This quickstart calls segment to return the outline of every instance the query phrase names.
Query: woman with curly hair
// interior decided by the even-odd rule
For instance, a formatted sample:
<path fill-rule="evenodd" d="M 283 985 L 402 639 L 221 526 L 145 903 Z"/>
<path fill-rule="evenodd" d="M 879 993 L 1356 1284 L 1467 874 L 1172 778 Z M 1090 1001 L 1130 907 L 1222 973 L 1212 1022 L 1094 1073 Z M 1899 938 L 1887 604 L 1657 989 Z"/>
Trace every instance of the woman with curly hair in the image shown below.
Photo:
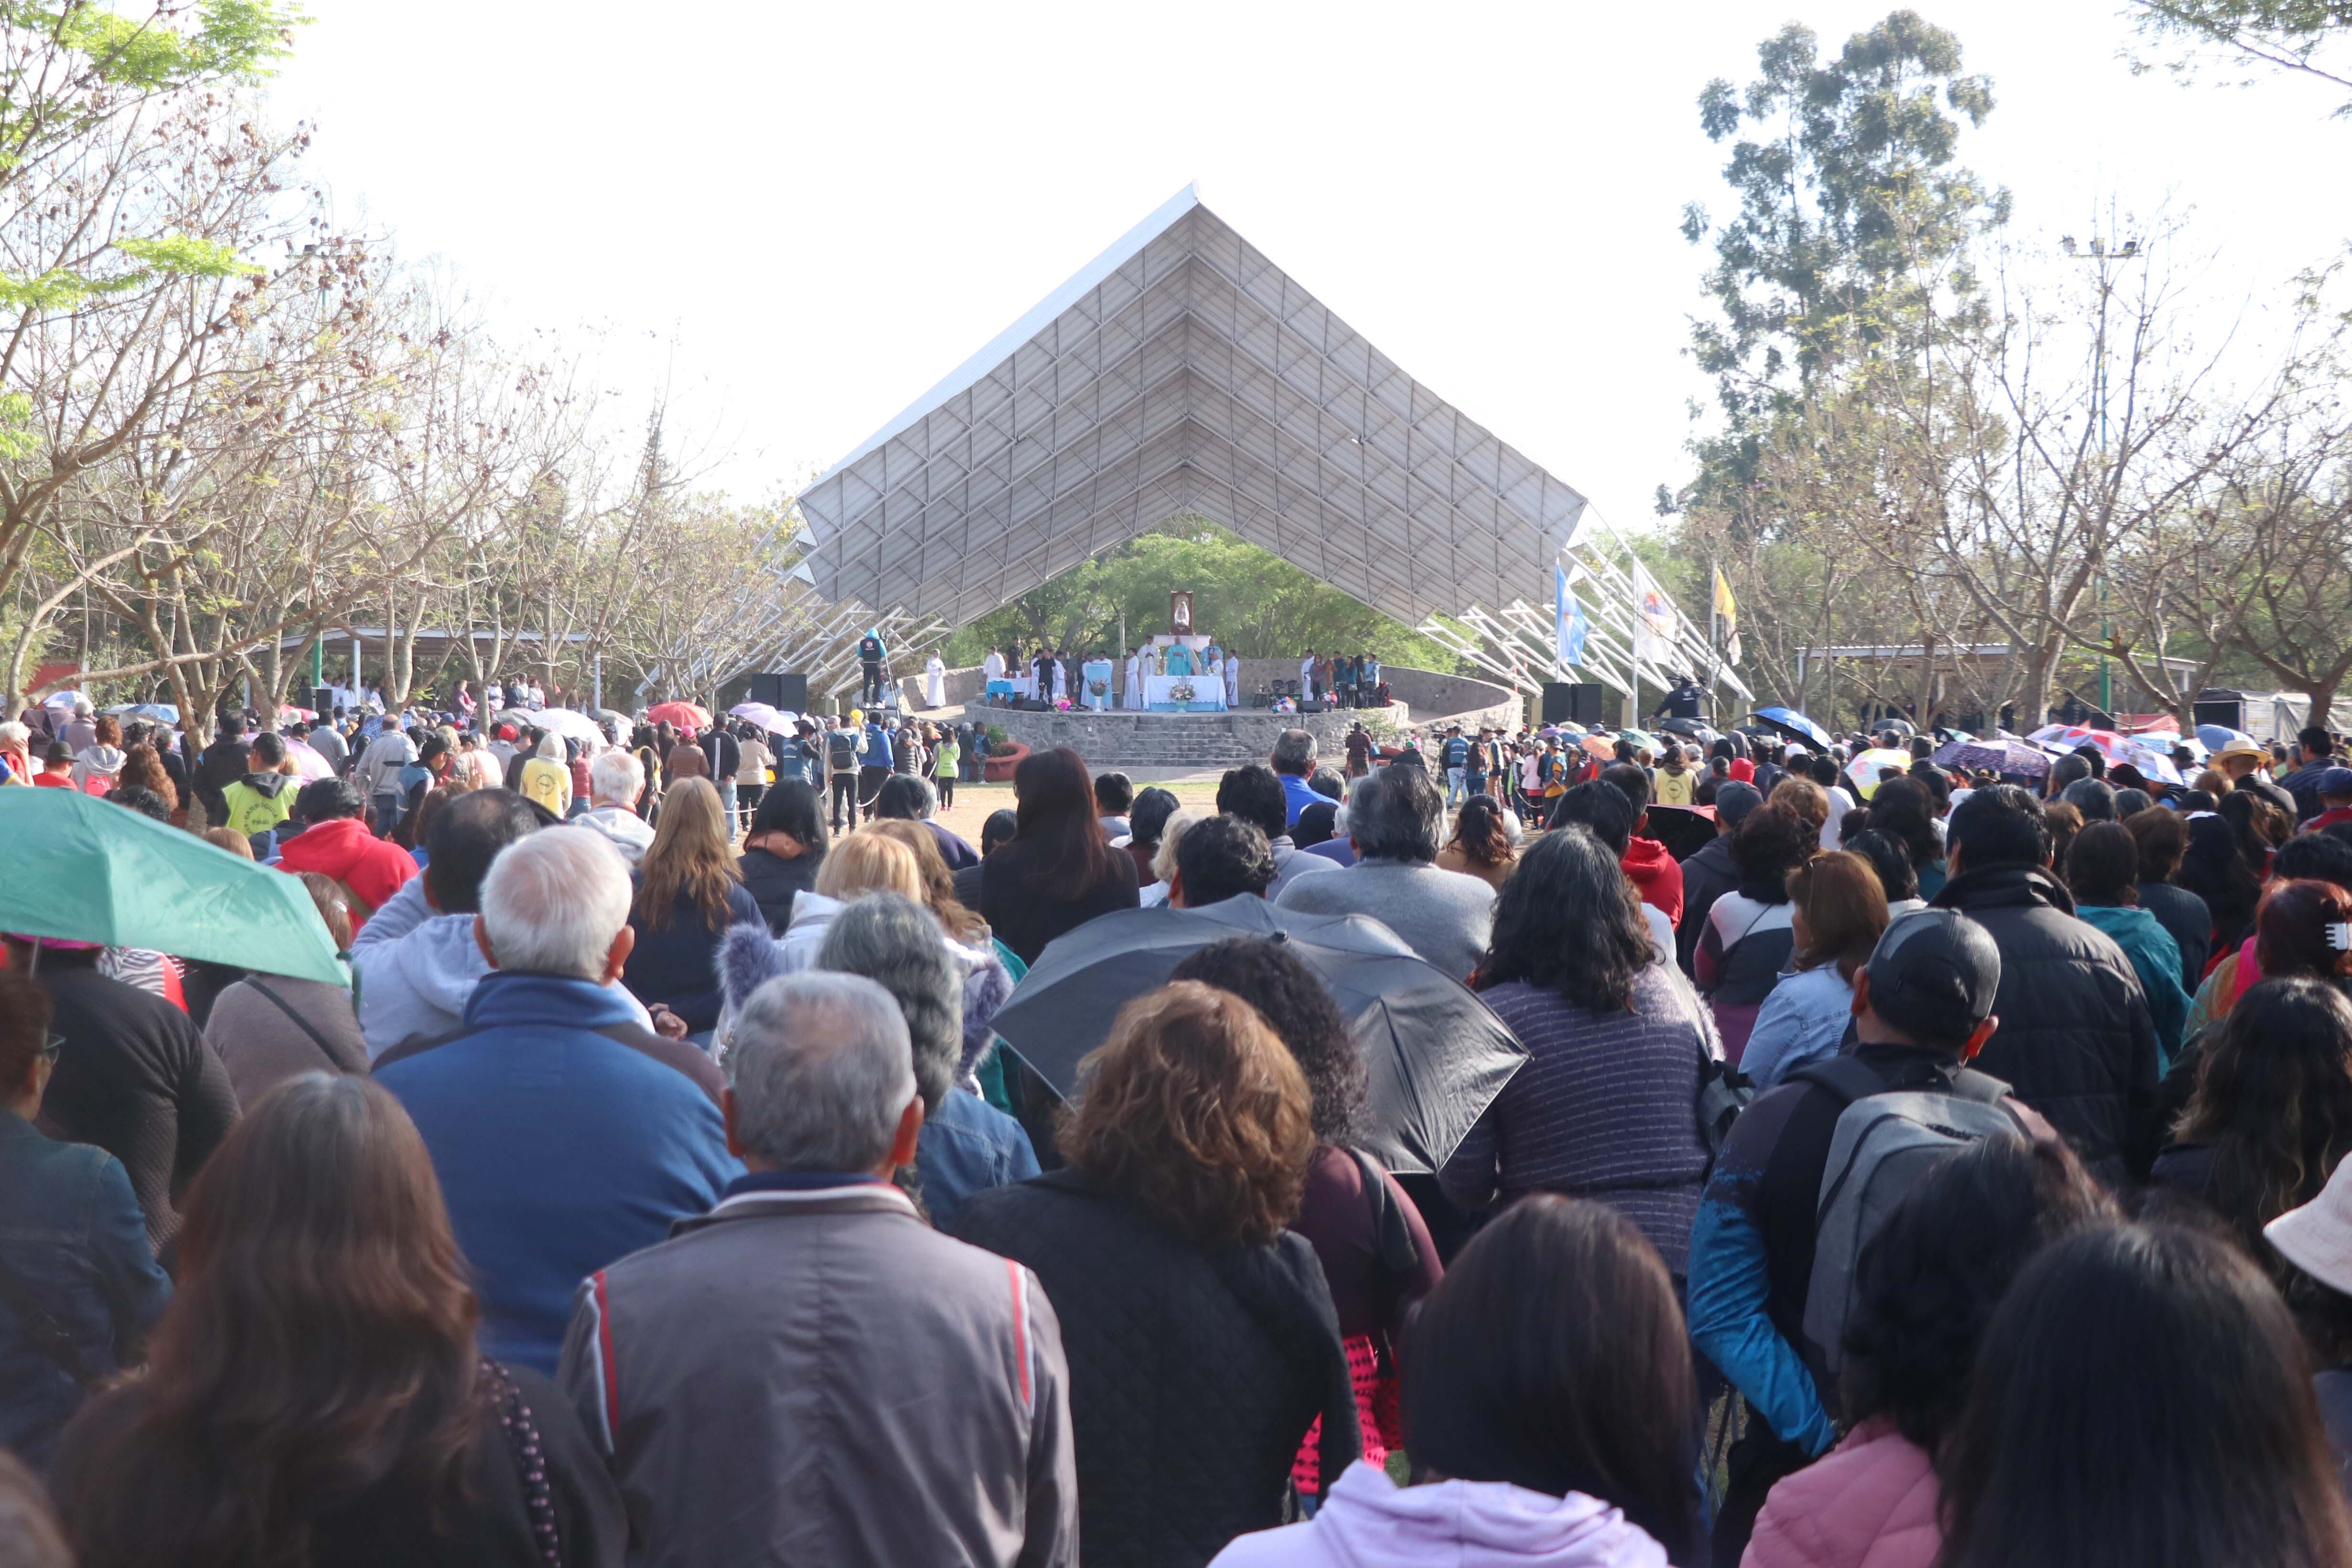
<path fill-rule="evenodd" d="M 1255 1008 L 1295 1059 L 1307 1079 L 1317 1142 L 1298 1215 L 1291 1226 L 1313 1245 L 1333 1297 L 1355 1390 L 1365 1460 L 1376 1465 L 1402 1442 L 1397 1420 L 1397 1360 L 1408 1314 L 1435 1285 L 1443 1273 L 1437 1250 L 1416 1204 L 1376 1159 L 1358 1147 L 1369 1085 L 1364 1056 L 1323 982 L 1283 943 L 1244 937 L 1198 949 L 1179 963 L 1171 979 L 1195 980 L 1237 995 Z M 1293 1477 L 1305 1495 L 1319 1491 L 1319 1472 L 1312 1439 L 1302 1449 Z"/>
<path fill-rule="evenodd" d="M 483 1358 L 475 1343 L 478 1310 L 425 1143 L 397 1100 L 364 1076 L 302 1075 L 260 1099 L 205 1165 L 188 1195 L 178 1287 L 154 1337 L 148 1376 L 98 1396 L 68 1426 L 50 1479 L 84 1568 L 209 1564 L 289 1568 L 312 1563 L 619 1564 L 626 1537 L 621 1498 L 570 1404 L 544 1377 Z"/>
<path fill-rule="evenodd" d="M 2217 1211 L 2254 1257 L 2276 1263 L 2260 1234 L 2267 1221 L 2315 1197 L 2352 1143 L 2352 1003 L 2329 981 L 2300 976 L 2266 980 L 2252 988 L 2227 1016 L 2203 1054 L 2192 1093 L 2150 1175 L 2156 1184 L 2196 1195 Z"/>
<path fill-rule="evenodd" d="M 1475 982 L 1483 998 L 1528 1049 L 1528 1059 L 1495 1099 L 1439 1174 L 1445 1195 L 1467 1211 L 1538 1190 L 1564 1191 L 1604 1202 L 1635 1222 L 1678 1277 L 1684 1270 L 1709 1156 L 1693 1111 L 1702 1059 L 1718 1053 L 1713 1030 L 1676 970 L 1654 961 L 1654 944 L 1633 889 L 1610 847 L 1580 826 L 1550 830 L 1530 851 L 1497 897 L 1490 947 Z"/>
<path fill-rule="evenodd" d="M 1435 862 L 1440 868 L 1475 876 L 1498 889 L 1516 868 L 1518 857 L 1508 818 L 1501 804 L 1489 795 L 1474 795 L 1459 812 L 1454 834 L 1440 851 Z"/>
<path fill-rule="evenodd" d="M 1311 1424 L 1321 1418 L 1320 1472 L 1336 1477 L 1359 1453 L 1354 1401 L 1332 1300 L 1310 1243 L 1285 1228 L 1297 1214 L 1315 1148 L 1311 1099 L 1301 1069 L 1258 1013 L 1234 994 L 1188 980 L 1143 994 L 1122 1007 L 1106 1043 L 1085 1061 L 1076 1111 L 1059 1139 L 1066 1167 L 1033 1181 L 971 1195 L 951 1226 L 958 1237 L 1027 1265 L 1041 1279 L 1055 1312 L 1069 1367 L 1083 1538 L 1092 1568 L 1199 1568 L 1236 1535 L 1280 1523 L 1294 1456 Z"/>
<path fill-rule="evenodd" d="M 174 826 L 182 823 L 184 816 L 178 792 L 153 745 L 144 741 L 129 746 L 114 785 L 119 789 L 143 788 L 157 794 L 172 810 Z"/>

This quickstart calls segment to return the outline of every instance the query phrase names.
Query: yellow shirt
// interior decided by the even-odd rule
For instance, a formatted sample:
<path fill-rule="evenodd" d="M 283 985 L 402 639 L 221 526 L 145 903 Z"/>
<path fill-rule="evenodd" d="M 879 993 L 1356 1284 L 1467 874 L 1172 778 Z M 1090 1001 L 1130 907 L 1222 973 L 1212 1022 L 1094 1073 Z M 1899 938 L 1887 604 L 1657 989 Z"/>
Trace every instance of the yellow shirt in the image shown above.
<path fill-rule="evenodd" d="M 520 794 L 561 818 L 568 809 L 572 794 L 570 773 L 568 766 L 535 756 L 525 763 L 519 779 Z"/>
<path fill-rule="evenodd" d="M 1661 768 L 1654 772 L 1654 797 L 1657 804 L 1667 805 L 1691 805 L 1694 802 L 1697 776 L 1695 771 L 1685 768 L 1678 773 Z"/>

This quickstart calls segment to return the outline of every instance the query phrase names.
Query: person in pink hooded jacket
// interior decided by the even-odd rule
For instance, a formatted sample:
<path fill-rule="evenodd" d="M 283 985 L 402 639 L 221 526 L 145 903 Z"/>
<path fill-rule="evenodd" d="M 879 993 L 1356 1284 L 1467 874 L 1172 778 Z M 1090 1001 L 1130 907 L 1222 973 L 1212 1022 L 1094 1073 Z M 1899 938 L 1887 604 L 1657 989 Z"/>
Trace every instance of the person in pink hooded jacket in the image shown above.
<path fill-rule="evenodd" d="M 1863 1255 L 1840 1387 L 1849 1432 L 1829 1455 L 1775 1485 L 1757 1520 L 1741 1568 L 1932 1568 L 1942 1544 L 1934 1457 L 1966 1401 L 1979 1343 L 2000 1296 L 2032 1256 L 2058 1236 L 2115 1218 L 2113 1203 L 2064 1143 L 2001 1136 L 1973 1145 L 1939 1164 L 1903 1198 Z"/>
<path fill-rule="evenodd" d="M 1539 1193 L 1515 1203 L 1466 1246 L 1413 1319 L 1403 1356 L 1402 1415 L 1416 1483 L 1400 1489 L 1379 1468 L 1359 1461 L 1342 1475 L 1310 1521 L 1237 1537 L 1210 1568 L 1659 1568 L 1697 1562 L 1693 1367 L 1675 1292 L 1660 1256 L 1630 1221 L 1599 1203 Z"/>

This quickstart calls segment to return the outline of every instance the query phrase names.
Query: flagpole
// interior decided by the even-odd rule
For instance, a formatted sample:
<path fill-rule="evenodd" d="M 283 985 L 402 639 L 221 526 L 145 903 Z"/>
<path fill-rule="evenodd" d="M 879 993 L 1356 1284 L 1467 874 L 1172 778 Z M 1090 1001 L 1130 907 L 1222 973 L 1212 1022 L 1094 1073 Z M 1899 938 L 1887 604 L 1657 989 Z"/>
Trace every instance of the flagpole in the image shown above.
<path fill-rule="evenodd" d="M 1708 584 L 1710 617 L 1709 633 L 1709 650 L 1712 666 L 1706 691 L 1706 710 L 1710 723 L 1716 715 L 1716 697 L 1722 668 L 1720 647 L 1720 617 L 1718 584 L 1722 581 L 1716 557 L 1710 555 L 1710 575 Z"/>

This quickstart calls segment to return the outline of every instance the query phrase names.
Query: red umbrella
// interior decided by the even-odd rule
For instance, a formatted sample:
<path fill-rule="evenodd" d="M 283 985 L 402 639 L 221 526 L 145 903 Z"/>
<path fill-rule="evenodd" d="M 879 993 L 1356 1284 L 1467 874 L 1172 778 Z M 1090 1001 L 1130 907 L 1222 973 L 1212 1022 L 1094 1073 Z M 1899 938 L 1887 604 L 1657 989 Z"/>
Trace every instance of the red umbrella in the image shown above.
<path fill-rule="evenodd" d="M 703 708 L 690 702 L 673 700 L 656 705 L 648 710 L 647 721 L 653 723 L 668 722 L 681 729 L 703 730 L 709 728 L 711 721 L 709 715 Z"/>

